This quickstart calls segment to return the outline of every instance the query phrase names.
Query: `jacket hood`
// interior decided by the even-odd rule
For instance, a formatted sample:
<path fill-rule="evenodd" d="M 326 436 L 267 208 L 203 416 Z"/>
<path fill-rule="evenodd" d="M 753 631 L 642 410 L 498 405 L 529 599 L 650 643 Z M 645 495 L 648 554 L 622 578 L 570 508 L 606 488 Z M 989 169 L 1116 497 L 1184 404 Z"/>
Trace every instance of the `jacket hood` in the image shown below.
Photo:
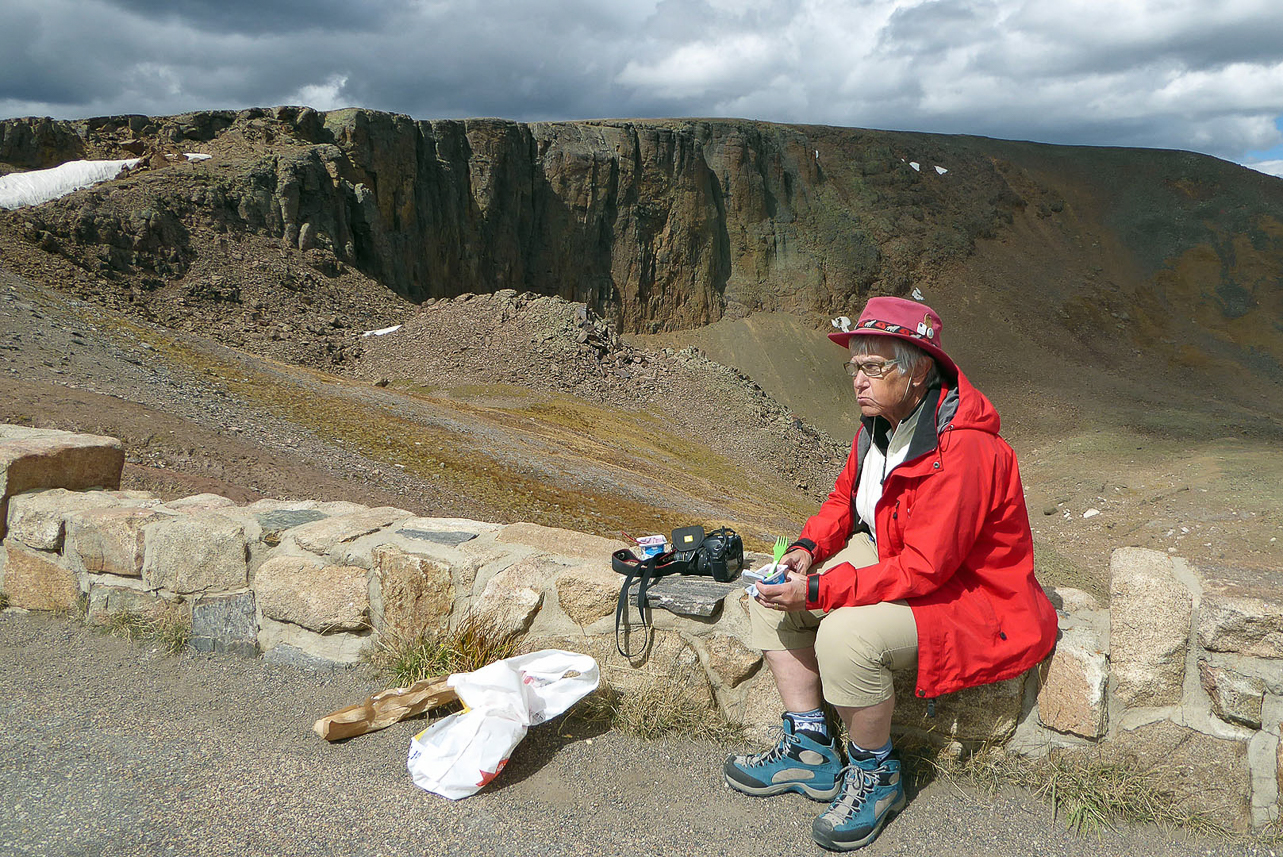
<path fill-rule="evenodd" d="M 959 371 L 956 382 L 952 387 L 945 389 L 937 411 L 937 431 L 941 432 L 950 426 L 955 429 L 969 429 L 987 432 L 995 435 L 999 434 L 1001 421 L 998 412 L 989 399 L 971 384 L 963 372 Z"/>

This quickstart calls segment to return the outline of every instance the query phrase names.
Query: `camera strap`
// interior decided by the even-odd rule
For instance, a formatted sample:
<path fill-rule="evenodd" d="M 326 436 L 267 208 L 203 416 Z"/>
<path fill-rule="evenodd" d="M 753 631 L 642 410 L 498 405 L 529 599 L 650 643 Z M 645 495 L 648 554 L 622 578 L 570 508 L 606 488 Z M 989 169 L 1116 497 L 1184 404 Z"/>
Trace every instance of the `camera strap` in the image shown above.
<path fill-rule="evenodd" d="M 624 576 L 616 606 L 615 628 L 617 651 L 630 660 L 644 652 L 650 641 L 652 631 L 647 594 L 650 587 L 657 579 L 673 574 L 709 576 L 719 582 L 730 582 L 743 569 L 743 541 L 732 529 L 722 527 L 706 535 L 701 527 L 688 527 L 672 531 L 672 544 L 682 548 L 642 559 L 626 548 L 612 553 L 612 569 Z M 642 627 L 646 632 L 646 642 L 638 653 L 630 653 L 625 641 L 631 628 L 630 601 L 636 605 Z M 630 600 L 629 593 L 636 581 L 636 597 Z"/>

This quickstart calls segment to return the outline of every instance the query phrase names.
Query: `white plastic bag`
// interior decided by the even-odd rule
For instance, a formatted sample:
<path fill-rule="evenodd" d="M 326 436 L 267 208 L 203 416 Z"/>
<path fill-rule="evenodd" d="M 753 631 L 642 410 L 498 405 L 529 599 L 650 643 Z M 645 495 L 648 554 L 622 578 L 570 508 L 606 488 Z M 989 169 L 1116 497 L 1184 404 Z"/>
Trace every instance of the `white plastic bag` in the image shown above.
<path fill-rule="evenodd" d="M 593 657 L 560 650 L 544 650 L 494 662 L 476 671 L 451 675 L 447 683 L 456 690 L 466 709 L 437 721 L 412 739 L 407 764 L 416 786 L 454 800 L 472 795 L 498 775 L 529 728 L 558 715 L 599 686 L 599 669 Z"/>

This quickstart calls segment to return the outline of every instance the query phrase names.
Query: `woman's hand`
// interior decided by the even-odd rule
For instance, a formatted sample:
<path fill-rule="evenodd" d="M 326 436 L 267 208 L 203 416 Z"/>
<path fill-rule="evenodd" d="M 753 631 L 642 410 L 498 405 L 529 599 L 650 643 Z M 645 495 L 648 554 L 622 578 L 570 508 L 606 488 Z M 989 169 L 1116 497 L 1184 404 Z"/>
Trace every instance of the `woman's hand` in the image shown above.
<path fill-rule="evenodd" d="M 791 566 L 787 572 L 787 580 L 777 585 L 756 584 L 758 603 L 769 609 L 791 612 L 804 610 L 807 590 L 807 574 L 795 571 Z"/>
<path fill-rule="evenodd" d="M 784 555 L 778 565 L 785 566 L 802 575 L 806 575 L 813 562 L 812 555 L 804 549 L 800 548 L 796 548 Z"/>

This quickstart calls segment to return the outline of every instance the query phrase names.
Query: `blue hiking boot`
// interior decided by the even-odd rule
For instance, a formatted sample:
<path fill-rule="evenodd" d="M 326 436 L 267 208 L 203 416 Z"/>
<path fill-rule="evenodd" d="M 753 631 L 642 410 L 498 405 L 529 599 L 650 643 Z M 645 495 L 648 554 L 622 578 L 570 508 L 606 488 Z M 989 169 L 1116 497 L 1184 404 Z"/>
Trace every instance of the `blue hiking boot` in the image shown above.
<path fill-rule="evenodd" d="M 798 731 L 791 718 L 785 715 L 779 740 L 772 749 L 753 755 L 739 755 L 728 758 L 724 766 L 724 775 L 729 786 L 748 795 L 764 796 L 796 791 L 814 800 L 831 800 L 839 792 L 842 781 L 843 764 L 836 741 L 819 742 L 806 730 Z"/>
<path fill-rule="evenodd" d="M 863 847 L 874 840 L 890 817 L 902 810 L 907 803 L 901 779 L 901 765 L 898 759 L 889 757 L 879 765 L 874 759 L 854 760 L 847 766 L 840 793 L 826 811 L 813 822 L 812 836 L 819 845 L 832 851 L 849 851 Z"/>

